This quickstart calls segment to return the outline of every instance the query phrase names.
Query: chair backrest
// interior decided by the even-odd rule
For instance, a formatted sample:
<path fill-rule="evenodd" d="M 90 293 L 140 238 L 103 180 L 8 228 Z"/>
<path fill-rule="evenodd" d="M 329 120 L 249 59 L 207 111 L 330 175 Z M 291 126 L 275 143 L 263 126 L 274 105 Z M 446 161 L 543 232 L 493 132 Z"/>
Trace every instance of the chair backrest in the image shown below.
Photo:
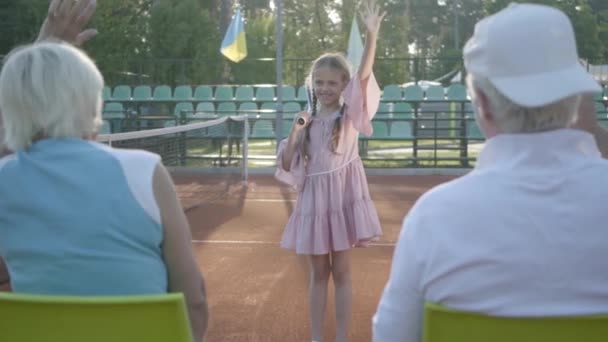
<path fill-rule="evenodd" d="M 233 90 L 232 86 L 226 85 L 220 85 L 215 88 L 215 100 L 218 101 L 233 101 Z"/>
<path fill-rule="evenodd" d="M 209 101 L 213 99 L 213 91 L 211 87 L 209 86 L 204 85 L 200 85 L 195 88 L 194 97 L 194 99 L 198 101 Z"/>
<path fill-rule="evenodd" d="M 254 97 L 254 90 L 252 86 L 242 85 L 244 86 L 238 86 L 236 89 L 235 96 L 236 100 L 241 101 L 252 101 Z"/>
<path fill-rule="evenodd" d="M 293 86 L 285 85 L 282 88 L 282 101 L 295 101 L 296 99 L 296 92 L 294 87 Z"/>
<path fill-rule="evenodd" d="M 275 91 L 274 87 L 256 87 L 256 92 L 255 97 L 256 95 L 256 101 L 260 102 L 263 101 L 274 101 L 275 99 Z"/>
<path fill-rule="evenodd" d="M 186 117 L 192 117 L 194 114 L 194 108 L 192 103 L 190 102 L 178 102 L 175 107 L 174 110 L 174 115 L 179 118 L 182 114 Z"/>
<path fill-rule="evenodd" d="M 426 100 L 431 101 L 443 101 L 445 97 L 445 91 L 443 87 L 441 86 L 429 86 L 426 91 L 425 93 L 426 97 Z"/>
<path fill-rule="evenodd" d="M 22 342 L 28 341 L 69 342 L 145 341 L 150 342 L 192 342 L 192 338 L 183 295 L 173 294 L 142 296 L 73 297 L 0 293 L 0 330 L 3 341 Z"/>
<path fill-rule="evenodd" d="M 114 88 L 113 93 L 111 97 L 112 100 L 117 101 L 127 101 L 131 99 L 132 94 L 131 87 L 127 85 L 119 85 Z"/>
<path fill-rule="evenodd" d="M 192 101 L 193 99 L 193 95 L 191 86 L 187 85 L 182 85 L 175 87 L 173 94 L 173 99 L 176 101 Z"/>
<path fill-rule="evenodd" d="M 420 86 L 416 85 L 412 85 L 408 86 L 403 89 L 404 99 L 408 101 L 422 101 L 424 97 L 422 88 Z"/>
<path fill-rule="evenodd" d="M 134 100 L 144 101 L 148 101 L 151 100 L 152 96 L 152 91 L 150 86 L 144 85 L 140 85 L 142 86 L 136 86 L 133 90 L 133 94 L 132 96 Z"/>
<path fill-rule="evenodd" d="M 402 94 L 402 90 L 400 86 L 392 84 L 393 85 L 388 85 L 384 87 L 383 91 L 383 95 L 382 97 L 383 101 L 401 101 L 403 97 Z"/>
<path fill-rule="evenodd" d="M 154 100 L 161 101 L 168 101 L 172 100 L 172 92 L 171 88 L 167 85 L 159 85 L 154 88 L 153 97 Z"/>
<path fill-rule="evenodd" d="M 546 341 L 555 342 L 571 342 L 576 341 L 595 342 L 606 341 L 608 337 L 608 315 L 592 316 L 544 317 L 498 317 L 449 309 L 433 303 L 426 303 L 424 315 L 423 342 L 515 342 L 542 342 Z"/>

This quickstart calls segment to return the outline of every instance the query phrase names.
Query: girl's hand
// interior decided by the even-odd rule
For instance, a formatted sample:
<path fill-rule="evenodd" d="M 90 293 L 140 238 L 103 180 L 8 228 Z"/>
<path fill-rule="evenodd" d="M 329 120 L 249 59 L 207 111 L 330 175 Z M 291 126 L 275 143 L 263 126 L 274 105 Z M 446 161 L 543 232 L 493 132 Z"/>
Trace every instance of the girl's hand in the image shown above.
<path fill-rule="evenodd" d="M 96 0 L 53 0 L 50 4 L 47 17 L 40 30 L 37 41 L 43 41 L 49 39 L 58 39 L 72 44 L 76 46 L 80 46 L 87 41 L 94 37 L 98 32 L 93 29 L 83 29 L 88 23 L 96 8 Z"/>
<path fill-rule="evenodd" d="M 386 11 L 383 11 L 380 15 L 380 9 L 377 5 L 375 0 L 368 0 L 365 5 L 365 7 L 360 13 L 361 19 L 369 33 L 378 34 L 382 21 L 386 15 Z"/>
<path fill-rule="evenodd" d="M 311 120 L 311 116 L 308 112 L 304 111 L 297 113 L 295 121 L 293 125 L 292 130 L 294 132 L 298 132 L 302 130 L 308 126 L 310 124 Z"/>

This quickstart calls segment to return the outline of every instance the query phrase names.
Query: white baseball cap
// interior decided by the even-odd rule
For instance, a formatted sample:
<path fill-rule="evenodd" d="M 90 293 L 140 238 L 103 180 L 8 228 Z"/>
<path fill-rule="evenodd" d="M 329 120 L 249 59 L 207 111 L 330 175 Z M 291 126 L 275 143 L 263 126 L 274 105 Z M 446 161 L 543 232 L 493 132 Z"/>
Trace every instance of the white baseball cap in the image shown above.
<path fill-rule="evenodd" d="M 599 92 L 602 88 L 579 63 L 574 32 L 569 18 L 558 9 L 544 5 L 528 4 L 512 4 L 499 12 L 476 23 L 474 34 L 464 47 L 464 56 L 465 66 L 468 72 L 488 79 L 501 93 L 512 101 L 524 107 L 540 107 L 577 94 Z"/>

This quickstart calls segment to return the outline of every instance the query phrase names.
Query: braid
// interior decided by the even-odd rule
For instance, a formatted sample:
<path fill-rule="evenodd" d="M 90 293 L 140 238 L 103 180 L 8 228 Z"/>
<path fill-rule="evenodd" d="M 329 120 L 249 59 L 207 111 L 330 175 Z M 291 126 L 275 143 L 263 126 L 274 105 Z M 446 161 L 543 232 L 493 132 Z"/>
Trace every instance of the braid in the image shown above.
<path fill-rule="evenodd" d="M 342 104 L 342 105 L 340 109 L 339 115 L 335 120 L 332 132 L 331 147 L 332 152 L 336 152 L 339 142 L 341 130 L 342 118 L 344 114 L 345 110 L 346 104 Z"/>
<path fill-rule="evenodd" d="M 312 120 L 307 126 L 305 129 L 305 139 L 303 139 L 303 154 L 307 159 L 308 157 L 308 145 L 310 141 L 310 129 L 312 124 Z M 317 113 L 317 105 L 318 99 L 313 89 L 312 94 L 312 103 L 311 114 L 312 118 L 311 119 L 315 117 Z"/>

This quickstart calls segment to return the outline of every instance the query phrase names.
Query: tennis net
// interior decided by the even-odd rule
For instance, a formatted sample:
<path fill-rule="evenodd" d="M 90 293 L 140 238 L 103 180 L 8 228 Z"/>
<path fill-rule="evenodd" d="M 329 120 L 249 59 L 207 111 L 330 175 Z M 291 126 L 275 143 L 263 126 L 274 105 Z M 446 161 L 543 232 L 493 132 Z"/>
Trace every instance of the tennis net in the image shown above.
<path fill-rule="evenodd" d="M 165 122 L 165 127 L 161 128 L 139 131 L 99 135 L 96 141 L 118 148 L 141 149 L 155 153 L 161 156 L 164 165 L 169 166 L 227 167 L 240 167 L 242 179 L 246 181 L 248 176 L 247 168 L 248 160 L 248 145 L 249 125 L 247 116 L 225 116 L 217 119 L 190 123 L 182 125 L 176 125 L 176 121 L 171 120 Z"/>

